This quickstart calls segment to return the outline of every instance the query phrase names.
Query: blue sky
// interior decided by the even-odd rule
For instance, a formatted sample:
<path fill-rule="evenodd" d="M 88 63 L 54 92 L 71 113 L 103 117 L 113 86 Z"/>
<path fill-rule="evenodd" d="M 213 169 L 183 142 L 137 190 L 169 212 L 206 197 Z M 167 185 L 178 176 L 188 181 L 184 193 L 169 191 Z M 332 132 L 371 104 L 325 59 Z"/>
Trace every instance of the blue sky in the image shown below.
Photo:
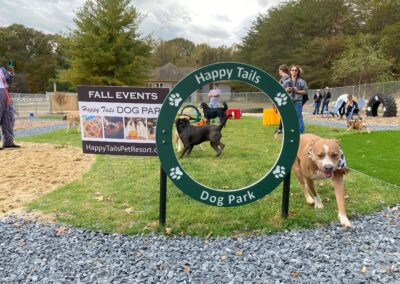
<path fill-rule="evenodd" d="M 240 41 L 246 34 L 252 23 L 259 13 L 264 13 L 271 7 L 283 1 L 275 0 L 266 1 L 256 0 L 239 1 L 229 0 L 136 0 L 132 3 L 145 18 L 140 25 L 140 32 L 144 35 L 151 35 L 156 39 L 167 40 L 178 37 L 182 37 L 192 41 L 197 44 L 206 43 L 215 47 L 222 45 L 229 46 Z M 76 12 L 83 4 L 85 0 L 0 0 L 1 13 L 0 26 L 7 26 L 13 23 L 23 24 L 28 27 L 48 33 L 64 33 L 70 28 L 74 28 L 73 20 Z"/>

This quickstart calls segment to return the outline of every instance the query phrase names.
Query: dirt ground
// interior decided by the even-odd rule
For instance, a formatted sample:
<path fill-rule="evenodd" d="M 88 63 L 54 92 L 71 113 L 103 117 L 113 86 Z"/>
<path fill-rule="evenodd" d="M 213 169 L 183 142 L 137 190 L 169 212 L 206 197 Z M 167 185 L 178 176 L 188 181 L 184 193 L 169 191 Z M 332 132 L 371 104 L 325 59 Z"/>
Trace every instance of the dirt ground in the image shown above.
<path fill-rule="evenodd" d="M 23 205 L 35 199 L 44 194 L 72 181 L 80 179 L 85 172 L 89 170 L 96 156 L 92 155 L 87 155 L 83 154 L 81 149 L 73 147 L 65 147 L 49 144 L 22 142 L 17 142 L 22 148 L 6 148 L 0 151 L 1 172 L 0 181 L 0 217 L 10 214 L 18 216 L 26 216 L 30 214 L 20 209 Z"/>

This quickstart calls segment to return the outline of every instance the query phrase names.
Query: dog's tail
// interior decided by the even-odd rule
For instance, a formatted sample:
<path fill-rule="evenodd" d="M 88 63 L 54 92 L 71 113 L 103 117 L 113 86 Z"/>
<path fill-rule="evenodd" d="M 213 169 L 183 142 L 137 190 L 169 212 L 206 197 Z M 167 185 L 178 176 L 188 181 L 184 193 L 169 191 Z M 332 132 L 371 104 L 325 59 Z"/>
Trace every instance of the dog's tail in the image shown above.
<path fill-rule="evenodd" d="M 222 122 L 218 125 L 218 129 L 221 130 L 224 126 L 225 128 L 225 125 L 227 121 L 231 116 L 232 118 L 232 114 L 230 114 L 226 116 Z"/>
<path fill-rule="evenodd" d="M 226 113 L 226 111 L 228 108 L 228 106 L 226 102 L 223 102 L 223 109 Z"/>

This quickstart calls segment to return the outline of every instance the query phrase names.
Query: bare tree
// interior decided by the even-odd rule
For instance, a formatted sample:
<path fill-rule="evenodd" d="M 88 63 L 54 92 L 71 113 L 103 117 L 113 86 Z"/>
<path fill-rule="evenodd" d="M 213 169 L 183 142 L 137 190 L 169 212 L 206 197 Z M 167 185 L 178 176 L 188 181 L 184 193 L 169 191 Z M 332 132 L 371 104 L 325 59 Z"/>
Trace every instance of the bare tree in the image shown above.
<path fill-rule="evenodd" d="M 62 107 L 67 103 L 67 98 L 66 94 L 58 92 L 55 92 L 53 96 L 55 101 L 59 107 L 59 111 L 62 111 Z"/>

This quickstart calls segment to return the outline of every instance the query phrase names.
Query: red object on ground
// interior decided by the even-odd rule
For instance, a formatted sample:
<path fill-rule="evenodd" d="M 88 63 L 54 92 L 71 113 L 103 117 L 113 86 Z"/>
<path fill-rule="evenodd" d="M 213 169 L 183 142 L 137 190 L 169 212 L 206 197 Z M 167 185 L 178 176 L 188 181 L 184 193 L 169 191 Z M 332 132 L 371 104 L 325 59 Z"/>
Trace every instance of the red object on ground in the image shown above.
<path fill-rule="evenodd" d="M 236 119 L 240 119 L 241 115 L 241 113 L 240 109 L 236 108 L 238 109 L 234 108 L 231 108 L 227 109 L 226 113 L 227 115 L 232 114 L 235 120 Z M 232 119 L 232 117 L 228 118 L 231 119 Z"/>

